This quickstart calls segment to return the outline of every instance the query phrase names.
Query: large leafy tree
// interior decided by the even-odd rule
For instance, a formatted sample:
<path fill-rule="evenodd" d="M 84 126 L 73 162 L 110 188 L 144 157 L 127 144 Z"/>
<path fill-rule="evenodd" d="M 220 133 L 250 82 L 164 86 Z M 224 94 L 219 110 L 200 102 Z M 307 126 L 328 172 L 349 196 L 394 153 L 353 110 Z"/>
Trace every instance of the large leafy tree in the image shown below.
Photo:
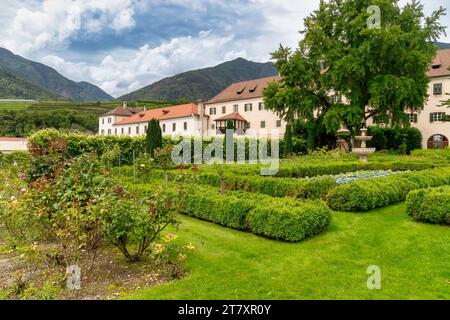
<path fill-rule="evenodd" d="M 305 28 L 302 32 L 303 38 L 295 51 L 281 46 L 272 56 L 283 80 L 271 83 L 264 92 L 267 107 L 279 113 L 289 122 L 299 118 L 312 126 L 323 125 L 329 133 L 334 133 L 342 127 L 349 129 L 352 135 L 356 134 L 364 123 L 371 117 L 387 120 L 394 126 L 408 123 L 405 112 L 423 109 L 429 81 L 426 72 L 436 53 L 437 48 L 433 43 L 446 29 L 438 22 L 446 10 L 441 7 L 429 16 L 425 16 L 422 4 L 415 0 L 401 7 L 398 0 L 322 0 L 318 9 L 304 20 Z M 380 8 L 381 24 L 379 28 L 370 24 L 373 12 L 367 9 L 374 5 Z"/>

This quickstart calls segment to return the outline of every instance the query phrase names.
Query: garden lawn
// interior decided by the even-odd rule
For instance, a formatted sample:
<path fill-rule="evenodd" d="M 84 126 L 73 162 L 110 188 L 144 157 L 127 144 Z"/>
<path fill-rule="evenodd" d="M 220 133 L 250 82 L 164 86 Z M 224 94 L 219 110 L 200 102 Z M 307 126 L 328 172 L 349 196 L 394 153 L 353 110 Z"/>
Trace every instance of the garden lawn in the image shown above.
<path fill-rule="evenodd" d="M 299 299 L 450 299 L 450 227 L 415 223 L 405 212 L 405 204 L 386 208 L 375 210 L 367 214 L 333 213 L 333 222 L 327 231 L 301 243 L 291 244 L 268 240 L 254 235 L 233 230 L 184 216 L 179 231 L 173 230 L 185 244 L 191 242 L 197 248 L 187 261 L 191 276 L 168 284 L 139 291 L 126 298 L 136 299 Z M 378 265 L 382 272 L 382 290 L 368 290 L 366 283 L 369 276 L 366 271 L 370 265 Z"/>

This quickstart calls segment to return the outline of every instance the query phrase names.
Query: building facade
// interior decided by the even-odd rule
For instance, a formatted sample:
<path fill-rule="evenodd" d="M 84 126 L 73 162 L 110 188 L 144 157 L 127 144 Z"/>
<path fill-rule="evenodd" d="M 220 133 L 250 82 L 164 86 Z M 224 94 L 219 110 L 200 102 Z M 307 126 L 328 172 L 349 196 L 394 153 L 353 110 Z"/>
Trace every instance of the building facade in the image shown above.
<path fill-rule="evenodd" d="M 263 91 L 271 81 L 280 81 L 281 77 L 268 77 L 259 79 L 235 83 L 230 86 L 213 98 L 205 103 L 205 113 L 210 117 L 208 125 L 208 136 L 224 135 L 228 120 L 233 120 L 234 128 L 240 130 L 240 134 L 245 135 L 249 135 L 266 136 L 275 133 L 280 136 L 284 135 L 286 128 L 286 122 L 282 120 L 276 113 L 266 110 L 263 95 Z"/>
<path fill-rule="evenodd" d="M 138 136 L 146 134 L 148 120 L 159 119 L 163 135 L 178 136 L 212 137 L 224 135 L 229 121 L 233 123 L 237 136 L 267 136 L 275 134 L 283 136 L 286 129 L 286 123 L 276 113 L 266 110 L 263 95 L 263 91 L 271 81 L 281 81 L 280 76 L 266 78 L 234 83 L 206 103 L 190 104 L 151 110 L 141 110 L 129 108 L 125 106 L 117 108 L 99 118 L 99 134 L 106 135 L 117 135 Z M 439 51 L 427 74 L 430 78 L 427 100 L 422 111 L 408 114 L 412 126 L 420 130 L 423 137 L 423 149 L 449 148 L 450 130 L 450 121 L 446 121 L 450 116 L 450 110 L 442 103 L 450 98 L 450 49 Z M 369 119 L 367 125 L 373 125 L 373 119 Z"/>
<path fill-rule="evenodd" d="M 143 110 L 128 108 L 124 105 L 113 110 L 99 117 L 99 134 L 104 135 L 127 136 L 145 136 L 149 120 L 155 119 L 159 121 L 163 136 L 177 136 L 208 137 L 220 136 L 225 134 L 228 121 L 232 120 L 236 136 L 269 136 L 274 135 L 283 136 L 287 125 L 275 113 L 265 109 L 263 94 L 264 88 L 272 81 L 280 81 L 279 76 L 241 82 L 233 84 L 213 98 L 205 103 L 201 102 L 149 110 Z"/>
<path fill-rule="evenodd" d="M 106 114 L 100 117 L 99 132 L 102 135 L 129 136 L 135 137 L 145 135 L 147 131 L 148 122 L 154 118 L 160 122 L 161 129 L 164 136 L 194 136 L 192 137 L 202 136 L 202 129 L 207 126 L 208 117 L 203 115 L 201 106 L 193 103 L 149 110 L 130 110 L 125 106 L 117 108 Z M 130 114 L 124 117 L 125 112 Z"/>
<path fill-rule="evenodd" d="M 443 106 L 444 102 L 450 99 L 450 49 L 438 51 L 437 55 L 427 74 L 430 78 L 428 93 L 428 98 L 423 111 L 410 115 L 410 121 L 413 127 L 417 128 L 421 131 L 423 138 L 423 149 L 445 148 L 449 147 L 450 131 L 450 121 L 444 121 L 446 117 L 450 117 L 450 110 L 447 106 Z"/>

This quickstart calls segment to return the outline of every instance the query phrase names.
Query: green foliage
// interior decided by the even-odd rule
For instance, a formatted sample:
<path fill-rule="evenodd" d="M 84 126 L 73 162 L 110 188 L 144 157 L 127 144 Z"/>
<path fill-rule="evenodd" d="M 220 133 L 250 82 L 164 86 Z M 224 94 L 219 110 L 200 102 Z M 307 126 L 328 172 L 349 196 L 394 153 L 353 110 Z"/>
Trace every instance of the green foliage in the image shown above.
<path fill-rule="evenodd" d="M 421 150 L 414 150 L 412 153 L 413 156 L 419 156 L 426 157 L 433 160 L 434 161 L 445 160 L 450 163 L 450 148 L 446 149 L 438 150 L 427 150 L 429 149 Z"/>
<path fill-rule="evenodd" d="M 327 196 L 327 202 L 330 208 L 337 211 L 354 212 L 366 212 L 376 208 L 383 207 L 404 201 L 410 191 L 422 188 L 443 186 L 444 185 L 450 185 L 450 168 L 443 168 L 413 172 L 373 179 L 361 180 L 343 185 L 331 190 Z"/>
<path fill-rule="evenodd" d="M 115 194 L 107 194 L 103 197 L 100 210 L 102 214 L 103 230 L 106 237 L 113 245 L 117 246 L 129 262 L 133 262 L 140 261 L 143 255 L 152 243 L 157 240 L 163 230 L 170 225 L 177 224 L 176 215 L 178 208 L 177 202 L 172 195 L 160 193 L 154 193 L 150 196 L 144 199 L 128 194 L 121 187 L 117 186 L 115 190 Z M 133 243 L 138 247 L 134 253 L 130 253 L 130 247 Z"/>
<path fill-rule="evenodd" d="M 403 7 L 396 0 L 351 0 L 347 1 L 333 0 L 321 2 L 318 9 L 304 20 L 305 29 L 297 51 L 282 47 L 272 54 L 276 66 L 284 80 L 278 83 L 272 83 L 264 92 L 267 108 L 280 113 L 285 120 L 290 121 L 297 117 L 304 119 L 311 124 L 324 125 L 329 133 L 334 133 L 342 127 L 349 129 L 352 136 L 357 134 L 363 122 L 372 117 L 389 118 L 392 125 L 403 124 L 407 122 L 405 111 L 422 110 L 427 94 L 429 80 L 426 73 L 436 53 L 437 48 L 433 43 L 446 29 L 439 21 L 445 13 L 445 9 L 441 8 L 434 12 L 429 17 L 425 16 L 423 5 L 419 2 L 413 2 Z M 372 5 L 378 5 L 382 13 L 382 28 L 371 28 L 368 23 L 371 14 L 367 9 Z M 330 92 L 346 98 L 345 104 L 340 99 L 330 96 Z"/>
<path fill-rule="evenodd" d="M 153 119 L 149 121 L 148 126 L 146 140 L 146 150 L 153 158 L 155 154 L 155 151 L 163 146 L 163 141 L 161 129 L 159 121 L 155 119 Z"/>
<path fill-rule="evenodd" d="M 306 202 L 294 207 L 290 204 L 282 200 L 275 200 L 264 206 L 258 206 L 251 211 L 247 218 L 247 223 L 249 227 L 254 233 L 265 236 L 270 238 L 293 242 L 296 242 L 312 236 L 325 230 L 329 224 L 331 220 L 330 210 L 324 202 Z"/>
<path fill-rule="evenodd" d="M 250 210 L 254 208 L 255 204 L 252 199 L 243 199 L 231 194 L 224 195 L 220 193 L 215 189 L 207 189 L 193 188 L 186 197 L 183 207 L 183 213 L 204 220 L 211 221 L 220 225 L 240 230 L 246 230 L 246 217 Z"/>
<path fill-rule="evenodd" d="M 275 197 L 289 197 L 305 199 L 318 199 L 324 197 L 328 191 L 337 186 L 335 179 L 327 177 L 311 180 L 290 179 L 256 176 L 246 176 L 232 175 L 226 174 L 223 178 L 226 190 L 238 190 L 261 193 Z M 201 173 L 199 177 L 200 182 L 218 187 L 221 186 L 221 177 L 215 174 Z"/>
<path fill-rule="evenodd" d="M 409 193 L 406 200 L 407 212 L 411 217 L 418 221 L 437 224 L 445 224 L 450 225 L 450 186 L 445 186 L 445 187 L 425 189 L 416 190 Z"/>
<path fill-rule="evenodd" d="M 29 109 L 25 110 L 16 110 L 0 111 L 0 121 L 2 124 L 0 127 L 0 135 L 5 136 L 12 136 L 21 137 L 26 136 L 40 129 L 51 128 L 70 130 L 74 131 L 75 130 L 86 132 L 94 133 L 98 131 L 98 118 L 102 111 L 89 111 L 59 110 L 48 111 L 46 110 L 36 110 Z"/>
<path fill-rule="evenodd" d="M 369 147 L 375 148 L 379 151 L 383 150 L 396 151 L 405 151 L 402 153 L 411 154 L 412 150 L 422 149 L 422 135 L 420 131 L 416 128 L 406 127 L 408 128 L 384 128 L 373 126 L 368 128 L 368 135 L 373 136 L 372 140 L 367 143 Z"/>
<path fill-rule="evenodd" d="M 291 125 L 287 125 L 285 134 L 284 139 L 284 156 L 287 157 L 291 155 L 292 155 L 293 151 L 292 132 L 292 127 Z"/>
<path fill-rule="evenodd" d="M 110 136 L 89 135 L 81 133 L 71 133 L 67 134 L 59 133 L 59 135 L 67 139 L 68 156 L 72 157 L 76 157 L 86 153 L 94 153 L 101 156 L 113 148 L 118 145 L 120 149 L 120 157 L 115 161 L 115 165 L 133 165 L 133 151 L 136 158 L 140 157 L 142 154 L 146 153 L 146 137 Z M 49 129 L 37 132 L 28 138 L 30 143 L 40 144 L 50 137 L 55 130 Z M 299 153 L 307 152 L 304 142 L 299 139 L 294 139 L 294 152 Z M 181 139 L 176 139 L 169 137 L 163 137 L 163 146 L 173 146 L 179 143 Z M 203 150 L 214 141 L 213 137 L 208 139 L 201 139 Z M 244 139 L 246 156 L 248 159 L 249 151 L 250 139 Z M 191 145 L 191 158 L 194 162 L 194 144 L 196 140 L 192 138 Z M 237 159 L 237 138 L 234 145 L 234 151 L 235 159 Z M 271 141 L 267 142 L 267 153 L 271 154 Z M 280 154 L 282 155 L 284 142 L 280 140 Z M 226 148 L 223 155 L 226 156 Z M 39 137 L 38 141 L 35 140 Z"/>
<path fill-rule="evenodd" d="M 233 120 L 229 119 L 228 121 L 227 119 L 227 129 L 234 130 L 234 125 Z"/>
<path fill-rule="evenodd" d="M 293 242 L 300 241 L 324 230 L 330 222 L 330 210 L 323 202 L 303 202 L 292 199 L 275 199 L 268 196 L 255 194 L 251 196 L 247 193 L 239 192 L 229 192 L 222 194 L 215 189 L 205 188 L 193 188 L 186 196 L 183 208 L 184 213 L 197 218 L 213 222 L 221 225 L 240 230 L 247 230 L 268 238 Z"/>

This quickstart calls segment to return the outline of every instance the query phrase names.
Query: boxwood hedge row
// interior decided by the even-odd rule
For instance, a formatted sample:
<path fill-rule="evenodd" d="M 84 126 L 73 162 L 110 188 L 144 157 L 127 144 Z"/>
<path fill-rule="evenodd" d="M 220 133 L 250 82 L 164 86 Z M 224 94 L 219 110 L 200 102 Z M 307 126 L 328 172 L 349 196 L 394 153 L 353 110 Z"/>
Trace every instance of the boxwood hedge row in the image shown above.
<path fill-rule="evenodd" d="M 441 168 L 437 169 L 427 170 L 416 172 L 410 172 L 396 175 L 373 179 L 362 180 L 342 185 L 330 190 L 326 198 L 330 208 L 337 211 L 354 212 L 366 212 L 376 208 L 383 207 L 400 202 L 404 201 L 410 191 L 424 188 L 450 185 L 450 168 Z"/>
<path fill-rule="evenodd" d="M 251 232 L 268 238 L 291 242 L 296 242 L 312 236 L 325 230 L 331 221 L 331 211 L 323 201 L 302 201 L 291 198 L 275 198 L 261 194 L 249 194 L 245 192 L 228 191 L 221 195 L 218 188 L 194 185 L 189 187 L 182 208 L 184 214 L 200 219 L 238 230 Z M 151 193 L 163 184 L 163 180 L 155 180 L 153 184 L 130 184 L 128 189 L 145 193 Z M 170 188 L 167 192 L 175 192 Z"/>
<path fill-rule="evenodd" d="M 265 194 L 274 197 L 289 197 L 305 199 L 317 199 L 324 198 L 329 191 L 337 186 L 336 180 L 331 177 L 325 177 L 311 180 L 301 179 L 280 178 L 257 176 L 249 176 L 225 175 L 224 179 L 227 190 L 240 190 L 248 192 L 253 192 Z M 200 182 L 206 184 L 217 187 L 219 187 L 221 183 L 221 178 L 216 174 L 209 173 L 199 174 Z"/>
<path fill-rule="evenodd" d="M 411 217 L 418 221 L 436 224 L 445 224 L 450 225 L 450 186 L 443 186 L 445 187 L 423 189 L 411 191 L 408 195 L 406 200 L 407 212 Z"/>
<path fill-rule="evenodd" d="M 435 168 L 439 166 L 432 162 L 416 161 L 377 162 L 364 163 L 352 161 L 350 162 L 331 162 L 306 164 L 286 165 L 282 165 L 277 175 L 279 177 L 301 178 L 328 175 L 335 175 L 343 173 L 370 170 L 381 170 L 404 171 L 417 171 Z"/>

